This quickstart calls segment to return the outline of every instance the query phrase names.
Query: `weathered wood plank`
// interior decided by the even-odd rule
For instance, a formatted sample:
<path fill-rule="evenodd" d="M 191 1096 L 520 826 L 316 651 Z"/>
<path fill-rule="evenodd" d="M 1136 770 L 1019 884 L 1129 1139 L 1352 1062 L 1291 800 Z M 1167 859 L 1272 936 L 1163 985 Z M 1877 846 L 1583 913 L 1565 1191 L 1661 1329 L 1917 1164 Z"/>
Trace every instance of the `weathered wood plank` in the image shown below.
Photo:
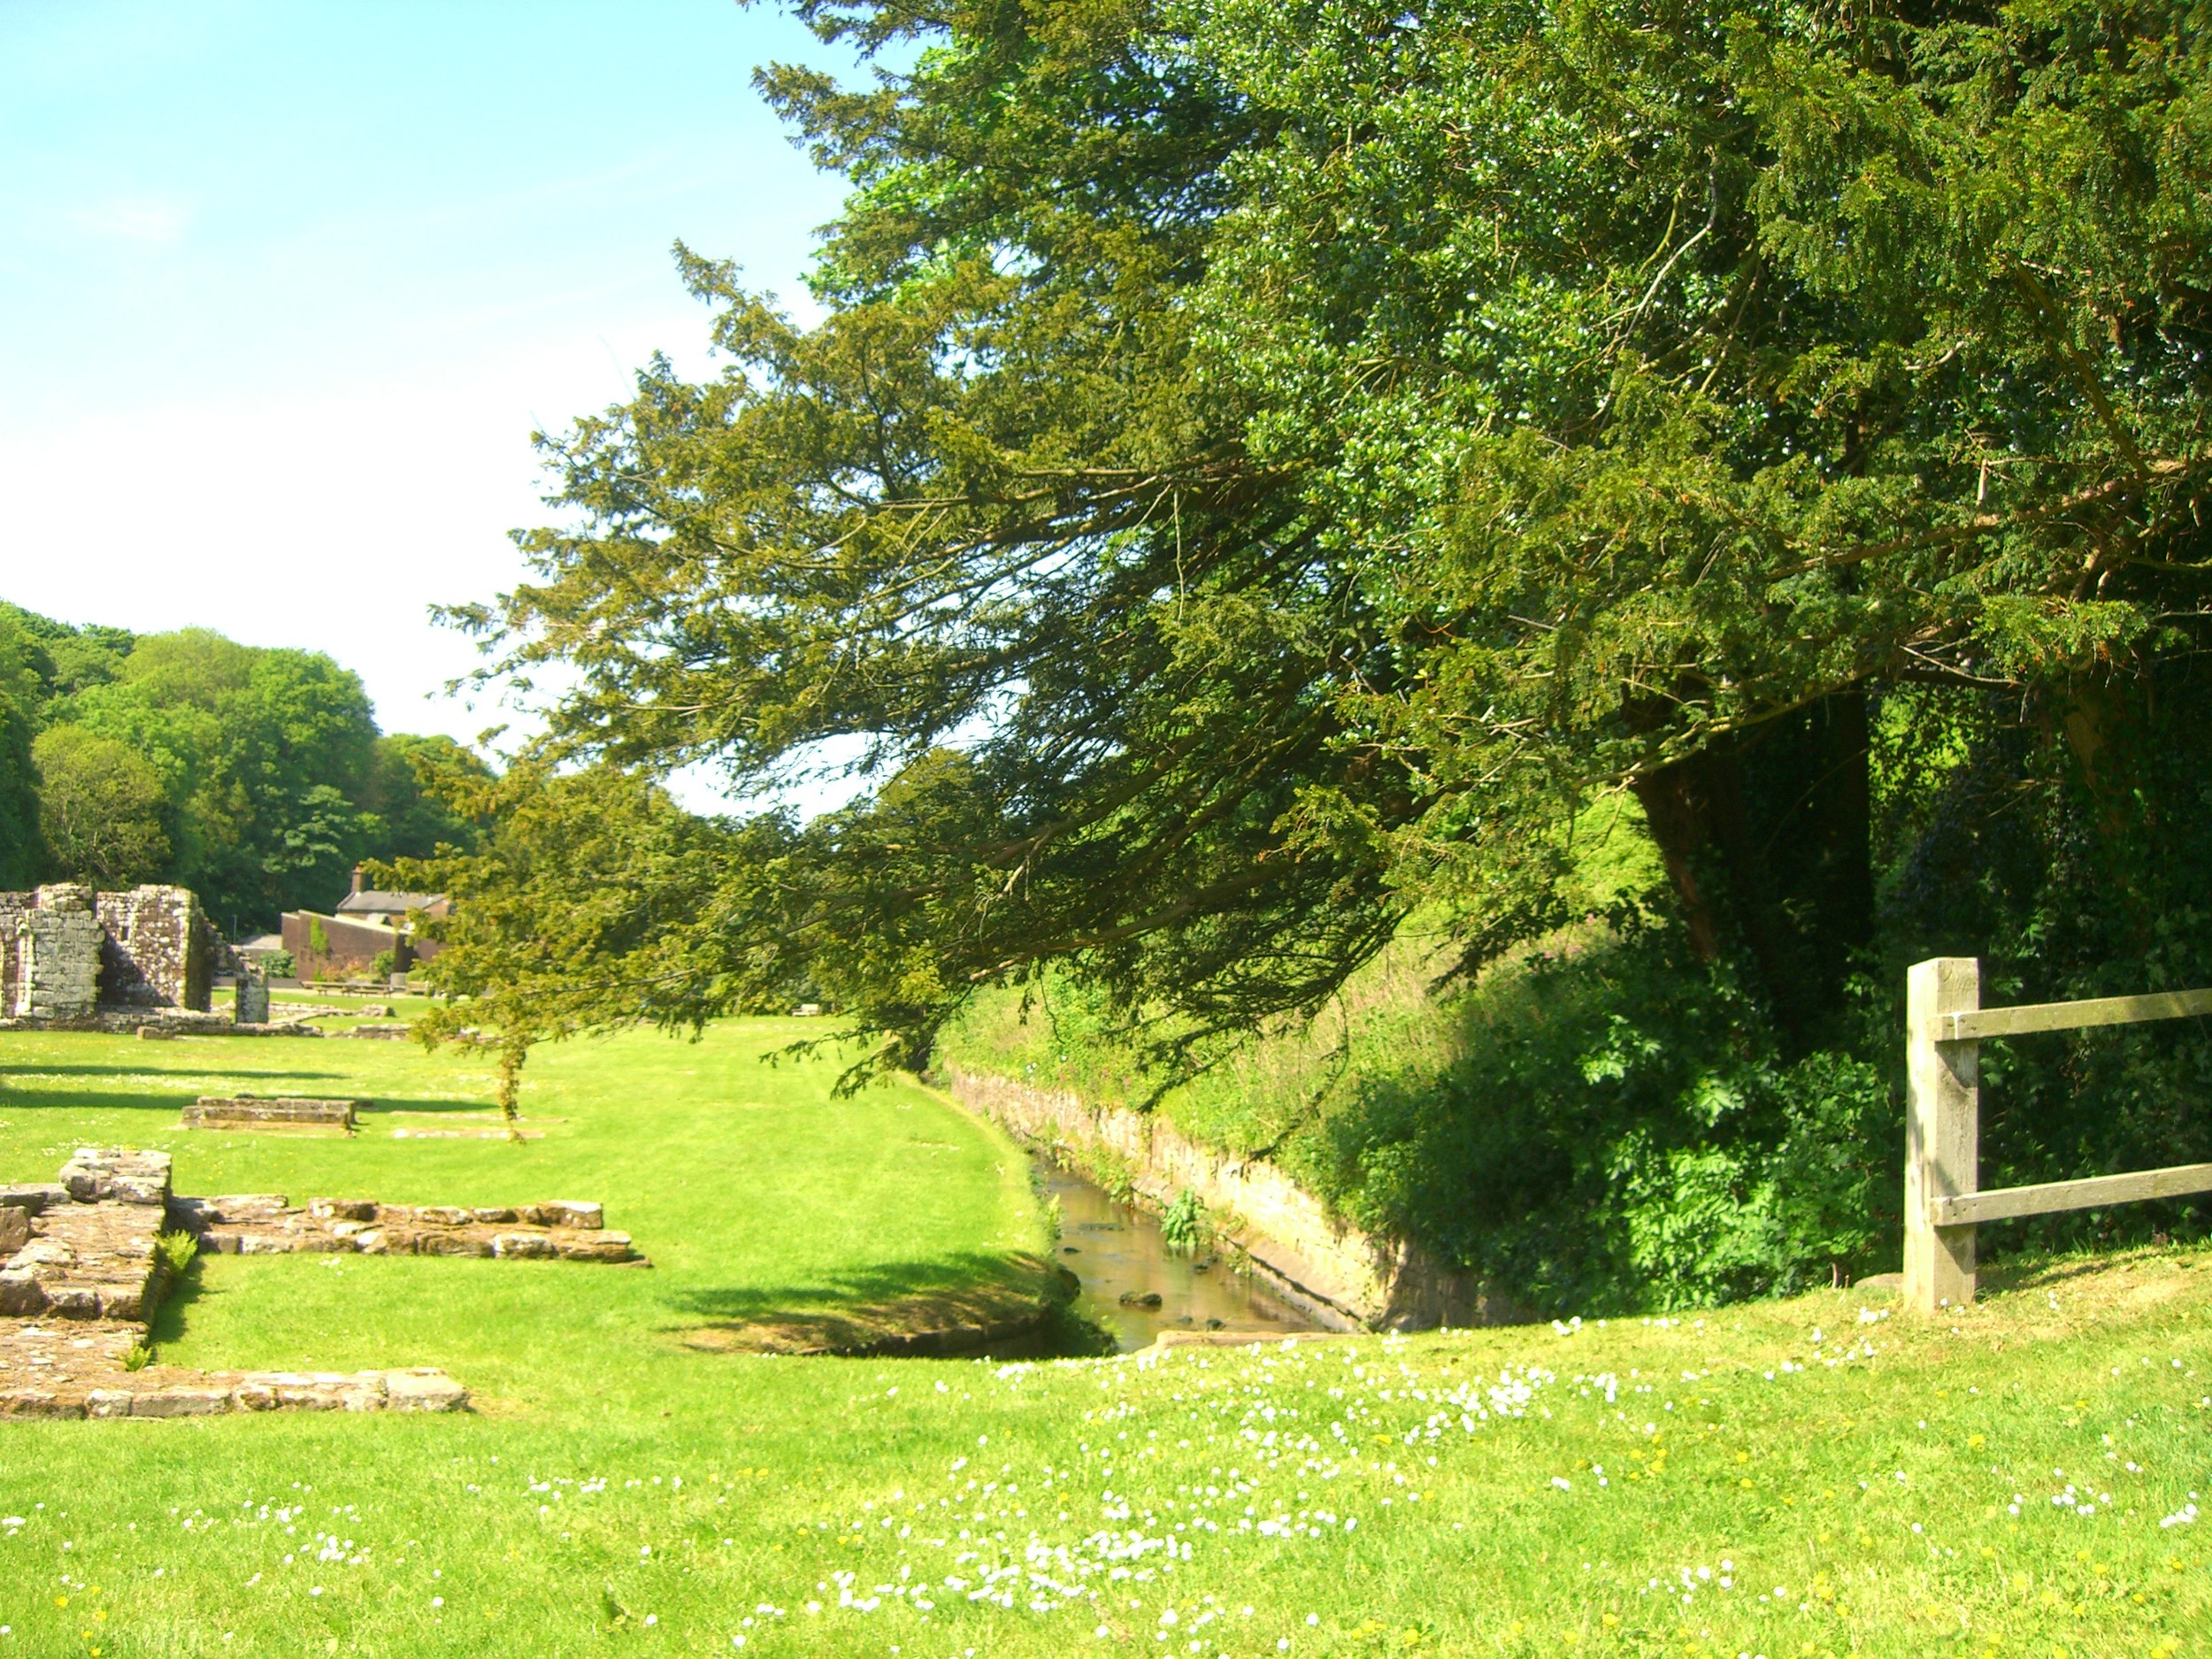
<path fill-rule="evenodd" d="M 1979 966 L 1975 958 L 1935 958 L 1912 966 L 1908 976 L 1909 1076 L 1905 1207 L 1904 1297 L 1907 1305 L 1926 1315 L 1972 1302 L 1976 1286 L 1975 1232 L 1971 1226 L 1943 1227 L 1933 1221 L 1933 1204 L 1942 1197 L 1972 1192 L 1978 1187 L 1978 1047 L 1964 1043 L 1939 1044 L 1927 1035 L 1939 1019 L 1976 1010 L 1979 1002 Z"/>
<path fill-rule="evenodd" d="M 1969 1225 L 2007 1218 L 2212 1191 L 2212 1163 L 1931 1198 L 1930 1222 L 1934 1226 Z"/>
<path fill-rule="evenodd" d="M 2051 1031 L 2116 1025 L 2212 1013 L 2212 988 L 2072 1002 L 1978 1010 L 1935 1016 L 1931 1023 L 1937 1041 L 1969 1041 Z"/>

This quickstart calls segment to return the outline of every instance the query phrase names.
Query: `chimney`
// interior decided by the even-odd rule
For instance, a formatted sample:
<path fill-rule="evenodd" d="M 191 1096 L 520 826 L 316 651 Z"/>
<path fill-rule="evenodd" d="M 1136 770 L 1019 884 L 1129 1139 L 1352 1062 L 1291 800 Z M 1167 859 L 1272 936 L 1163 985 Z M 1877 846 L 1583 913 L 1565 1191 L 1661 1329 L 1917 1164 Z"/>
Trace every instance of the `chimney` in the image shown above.
<path fill-rule="evenodd" d="M 363 891 L 363 866 L 357 864 L 352 869 L 351 879 L 351 895 L 357 896 Z"/>

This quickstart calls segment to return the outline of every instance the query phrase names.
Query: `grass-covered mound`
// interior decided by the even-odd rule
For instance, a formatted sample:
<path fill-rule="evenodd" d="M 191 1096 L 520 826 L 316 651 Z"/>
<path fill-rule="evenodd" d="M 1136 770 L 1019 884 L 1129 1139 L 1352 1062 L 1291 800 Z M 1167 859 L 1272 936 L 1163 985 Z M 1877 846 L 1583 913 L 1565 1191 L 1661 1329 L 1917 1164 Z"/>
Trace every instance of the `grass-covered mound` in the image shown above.
<path fill-rule="evenodd" d="M 1700 1316 L 1040 1364 L 764 1357 L 697 1352 L 684 1335 L 749 1310 L 851 1306 L 927 1281 L 977 1283 L 1040 1237 L 1018 1161 L 995 1137 L 918 1091 L 830 1100 L 828 1064 L 761 1068 L 753 1056 L 795 1028 L 741 1025 L 694 1047 L 639 1036 L 532 1059 L 543 1141 L 391 1141 L 380 1115 L 352 1142 L 174 1132 L 173 1100 L 210 1082 L 351 1090 L 449 1120 L 488 1105 L 488 1065 L 377 1044 L 5 1037 L 0 1168 L 40 1171 L 80 1141 L 173 1146 L 186 1190 L 270 1188 L 487 1202 L 527 1194 L 599 1197 L 659 1264 L 651 1271 L 420 1258 L 205 1258 L 163 1328 L 157 1361 L 209 1364 L 442 1363 L 478 1392 L 480 1410 L 460 1418 L 282 1415 L 152 1422 L 0 1422 L 0 1654 L 182 1659 L 221 1655 L 548 1655 L 754 1654 L 1043 1656 L 1124 1649 L 1198 1655 L 2189 1653 L 2212 1619 L 2200 1504 L 2212 1443 L 2212 1256 L 2172 1252 L 2016 1269 L 1955 1327 L 1915 1328 L 1880 1298 L 1830 1291 Z"/>

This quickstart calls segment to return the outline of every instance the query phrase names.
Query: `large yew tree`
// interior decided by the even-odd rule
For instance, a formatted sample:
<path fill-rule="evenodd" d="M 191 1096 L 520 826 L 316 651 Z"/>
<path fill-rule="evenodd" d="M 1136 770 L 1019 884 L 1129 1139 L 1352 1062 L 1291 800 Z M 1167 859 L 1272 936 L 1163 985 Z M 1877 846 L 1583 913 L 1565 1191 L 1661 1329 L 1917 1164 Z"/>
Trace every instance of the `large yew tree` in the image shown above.
<path fill-rule="evenodd" d="M 807 1 L 806 21 L 883 65 L 858 88 L 786 66 L 759 82 L 852 195 L 824 244 L 812 326 L 741 287 L 732 266 L 684 256 L 728 368 L 703 384 L 657 364 L 631 401 L 550 441 L 569 526 L 526 535 L 534 580 L 461 618 L 485 635 L 494 669 L 558 685 L 547 757 L 654 773 L 706 760 L 749 787 L 831 764 L 864 770 L 875 793 L 824 820 L 748 825 L 690 942 L 693 995 L 654 1004 L 691 1017 L 806 978 L 912 1060 L 972 987 L 1057 960 L 1191 1036 L 1314 1008 L 1418 905 L 1456 918 L 1468 964 L 1558 922 L 1577 815 L 1608 792 L 1640 801 L 1698 951 L 1737 963 L 1790 1043 L 1816 1041 L 1870 918 L 1868 702 L 1921 687 L 2044 732 L 2124 818 L 2126 735 L 2205 634 L 2211 16 L 2183 4 L 1884 4 L 1064 0 Z"/>

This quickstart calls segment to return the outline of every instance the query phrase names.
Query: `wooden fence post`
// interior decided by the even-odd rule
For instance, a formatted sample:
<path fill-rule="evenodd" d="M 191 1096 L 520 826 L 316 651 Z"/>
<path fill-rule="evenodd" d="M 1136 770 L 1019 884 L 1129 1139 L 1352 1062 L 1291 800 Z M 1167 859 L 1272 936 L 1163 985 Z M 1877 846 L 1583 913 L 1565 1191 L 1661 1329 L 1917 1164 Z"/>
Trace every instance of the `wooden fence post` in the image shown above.
<path fill-rule="evenodd" d="M 1909 1088 L 1904 1210 L 1904 1298 L 1907 1306 L 1924 1314 L 1971 1302 L 1976 1291 L 1976 1228 L 1972 1225 L 1936 1227 L 1932 1213 L 1932 1200 L 1978 1191 L 1978 1044 L 1972 1041 L 1937 1041 L 1937 1018 L 1979 1009 L 1978 960 L 1972 958 L 1934 958 L 1911 966 L 1908 980 L 1908 1042 Z"/>

